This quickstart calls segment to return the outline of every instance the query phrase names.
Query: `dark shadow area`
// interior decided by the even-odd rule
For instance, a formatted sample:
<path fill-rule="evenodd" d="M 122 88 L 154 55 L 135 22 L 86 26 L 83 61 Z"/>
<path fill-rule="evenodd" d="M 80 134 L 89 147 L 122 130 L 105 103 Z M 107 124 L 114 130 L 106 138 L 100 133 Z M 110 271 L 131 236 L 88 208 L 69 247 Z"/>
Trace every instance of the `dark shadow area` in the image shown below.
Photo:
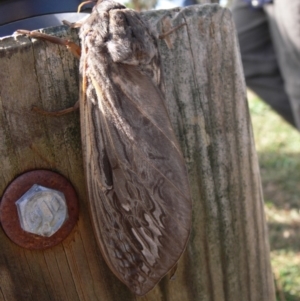
<path fill-rule="evenodd" d="M 260 152 L 258 153 L 264 197 L 265 203 L 274 205 L 278 209 L 290 210 L 291 209 L 296 209 L 300 210 L 300 154 L 294 153 L 282 153 L 279 151 L 271 151 L 269 152 Z"/>
<path fill-rule="evenodd" d="M 293 222 L 290 224 L 271 222 L 272 223 L 268 223 L 269 234 L 269 238 L 271 246 L 271 251 L 284 249 L 288 251 L 300 252 L 300 223 L 297 223 Z"/>

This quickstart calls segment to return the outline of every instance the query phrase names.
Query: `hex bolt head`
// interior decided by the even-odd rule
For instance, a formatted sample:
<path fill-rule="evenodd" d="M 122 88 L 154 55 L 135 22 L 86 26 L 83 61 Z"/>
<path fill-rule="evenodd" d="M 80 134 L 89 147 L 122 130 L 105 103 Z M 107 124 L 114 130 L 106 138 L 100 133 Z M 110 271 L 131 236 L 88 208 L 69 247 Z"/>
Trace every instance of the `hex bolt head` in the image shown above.
<path fill-rule="evenodd" d="M 46 237 L 50 237 L 59 230 L 68 217 L 67 207 L 64 194 L 56 190 L 47 188 L 40 185 L 34 184 L 16 203 L 19 218 L 22 229 L 27 232 Z"/>
<path fill-rule="evenodd" d="M 12 181 L 6 188 L 2 196 L 0 204 L 0 223 L 7 236 L 15 243 L 24 248 L 34 250 L 43 250 L 54 246 L 62 242 L 72 231 L 75 226 L 79 216 L 79 204 L 76 192 L 70 182 L 63 176 L 53 171 L 40 169 L 42 170 L 37 170 L 29 171 L 20 175 Z"/>

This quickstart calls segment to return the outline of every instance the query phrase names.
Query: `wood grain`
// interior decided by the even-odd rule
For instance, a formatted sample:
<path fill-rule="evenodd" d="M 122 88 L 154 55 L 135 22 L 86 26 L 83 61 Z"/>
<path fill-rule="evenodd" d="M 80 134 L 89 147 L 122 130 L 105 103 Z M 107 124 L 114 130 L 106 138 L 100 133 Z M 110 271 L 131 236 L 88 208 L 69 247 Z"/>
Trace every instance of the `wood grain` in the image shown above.
<path fill-rule="evenodd" d="M 106 300 L 154 300 L 190 301 L 207 300 L 250 301 L 275 300 L 272 275 L 270 266 L 268 241 L 259 173 L 245 91 L 245 87 L 235 34 L 230 12 L 216 5 L 204 5 L 166 11 L 145 12 L 142 16 L 162 33 L 184 21 L 188 26 L 159 43 L 163 66 L 167 104 L 173 126 L 182 148 L 188 167 L 193 200 L 193 228 L 189 244 L 179 264 L 174 280 L 165 277 L 156 288 L 144 297 L 137 298 L 119 281 L 114 277 L 104 262 L 96 244 L 87 207 L 86 191 L 84 183 L 78 111 L 62 117 L 45 118 L 32 112 L 31 107 L 35 105 L 51 110 L 63 109 L 74 104 L 78 98 L 78 68 L 76 60 L 62 47 L 39 41 L 31 41 L 24 37 L 2 39 L 0 43 L 0 178 L 0 196 L 8 184 L 18 175 L 28 170 L 45 168 L 60 172 L 72 182 L 80 198 L 80 217 L 77 225 L 68 238 L 59 245 L 46 251 L 31 251 L 18 247 L 7 238 L 4 232 L 0 229 L 0 300 L 10 301 L 35 300 Z M 71 32 L 64 27 L 49 29 L 48 33 L 76 37 L 76 32 Z"/>

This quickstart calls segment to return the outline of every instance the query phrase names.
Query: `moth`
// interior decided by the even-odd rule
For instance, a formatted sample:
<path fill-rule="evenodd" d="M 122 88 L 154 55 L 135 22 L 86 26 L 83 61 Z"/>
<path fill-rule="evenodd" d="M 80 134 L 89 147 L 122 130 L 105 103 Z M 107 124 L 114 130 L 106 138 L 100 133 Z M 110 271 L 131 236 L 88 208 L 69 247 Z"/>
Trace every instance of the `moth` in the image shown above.
<path fill-rule="evenodd" d="M 141 17 L 138 13 L 110 0 L 97 1 L 87 20 L 82 23 L 79 34 L 81 40 L 80 74 L 81 74 L 80 105 L 81 135 L 90 212 L 96 238 L 102 254 L 112 272 L 137 295 L 143 295 L 150 291 L 176 264 L 186 247 L 191 227 L 192 205 L 185 162 L 171 124 L 164 98 L 163 80 L 157 41 L 159 37 Z M 79 55 L 80 51 L 71 42 L 47 36 L 46 39 L 68 46 Z M 41 37 L 39 33 L 20 31 L 34 37 Z"/>

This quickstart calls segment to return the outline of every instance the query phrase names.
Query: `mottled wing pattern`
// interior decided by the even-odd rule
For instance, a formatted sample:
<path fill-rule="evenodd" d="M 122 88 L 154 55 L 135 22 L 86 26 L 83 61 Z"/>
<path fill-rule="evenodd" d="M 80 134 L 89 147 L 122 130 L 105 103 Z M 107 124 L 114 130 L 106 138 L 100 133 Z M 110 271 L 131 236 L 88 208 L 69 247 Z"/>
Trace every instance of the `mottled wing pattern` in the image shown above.
<path fill-rule="evenodd" d="M 175 265 L 185 248 L 190 231 L 191 221 L 191 203 L 185 163 L 171 125 L 160 87 L 160 70 L 155 68 L 159 59 L 155 39 L 136 13 L 110 1 L 103 1 L 95 7 L 91 16 L 81 29 L 82 49 L 81 67 L 83 91 L 81 102 L 82 139 L 90 204 L 95 233 L 103 255 L 107 263 L 116 276 L 138 295 L 143 295 L 153 288 L 158 281 Z"/>

